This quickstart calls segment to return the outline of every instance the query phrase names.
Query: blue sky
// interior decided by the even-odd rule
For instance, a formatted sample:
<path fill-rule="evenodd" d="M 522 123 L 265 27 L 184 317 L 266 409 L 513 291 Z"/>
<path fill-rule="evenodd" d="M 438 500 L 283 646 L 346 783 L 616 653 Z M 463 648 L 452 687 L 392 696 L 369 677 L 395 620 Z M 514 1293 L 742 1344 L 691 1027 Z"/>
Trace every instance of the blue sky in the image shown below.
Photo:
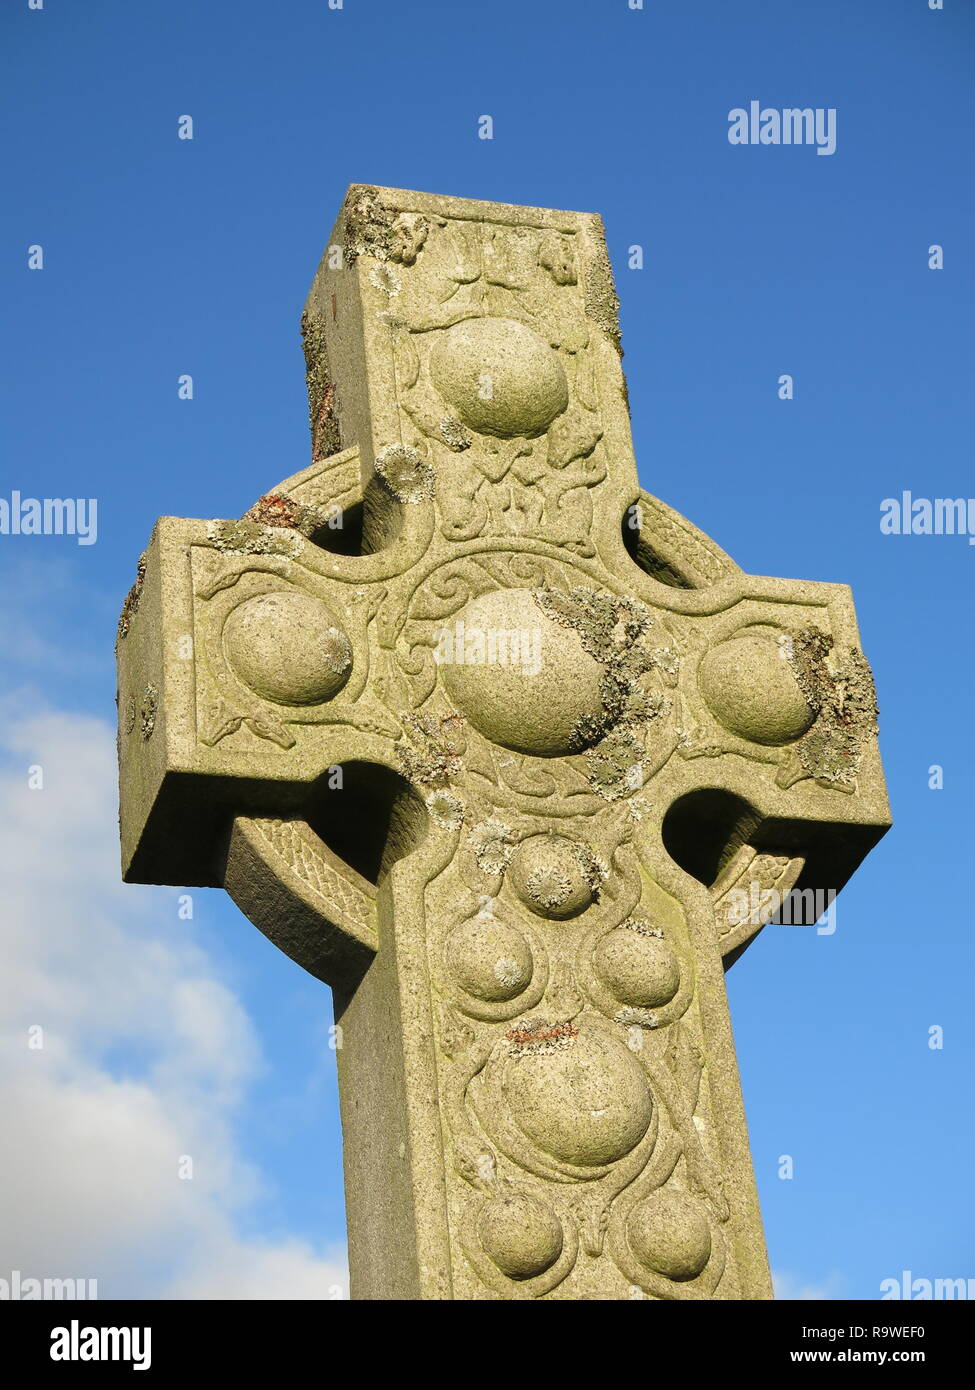
<path fill-rule="evenodd" d="M 648 0 L 640 12 L 620 0 L 495 0 L 478 6 L 385 0 L 190 3 L 8 0 L 2 11 L 4 192 L 0 224 L 0 287 L 4 308 L 0 495 L 97 497 L 98 541 L 0 535 L 7 937 L 20 970 L 4 1007 L 4 1033 L 33 1148 L 13 1144 L 7 1199 L 36 1217 L 14 1224 L 0 1266 L 101 1277 L 103 1294 L 245 1292 L 243 1268 L 283 1291 L 332 1289 L 340 1273 L 343 1213 L 329 995 L 254 931 L 220 892 L 194 891 L 192 921 L 177 917 L 177 890 L 114 887 L 114 622 L 156 515 L 232 516 L 310 459 L 298 314 L 347 184 L 359 181 L 603 213 L 617 279 L 641 483 L 701 526 L 749 572 L 849 582 L 881 699 L 881 742 L 896 825 L 838 899 L 836 935 L 772 926 L 728 976 L 732 1011 L 771 1260 L 786 1295 L 876 1298 L 884 1277 L 975 1277 L 967 1169 L 972 1148 L 972 951 L 969 901 L 973 549 L 962 536 L 882 536 L 879 504 L 889 496 L 968 497 L 972 484 L 973 189 L 975 9 L 961 0 L 793 0 Z M 769 107 L 836 108 L 837 150 L 728 144 L 728 112 L 755 99 Z M 201 1155 L 192 1200 L 166 1188 L 172 1147 Z M 24 1067 L 23 1028 L 40 1022 L 51 1034 L 42 1081 Z M 155 1012 L 152 971 L 212 1021 Z M 28 765 L 45 765 L 44 794 L 25 791 Z M 180 374 L 193 374 L 194 400 L 177 399 Z M 476 138 L 480 115 L 493 116 L 494 140 Z M 44 269 L 27 270 L 27 247 L 40 244 Z M 793 375 L 795 399 L 779 400 L 778 378 Z M 193 141 L 176 138 L 182 114 L 194 118 Z M 944 246 L 944 269 L 928 269 L 930 245 Z M 794 1157 L 794 1179 L 777 1177 L 781 1154 Z M 644 269 L 627 269 L 630 246 L 643 247 Z M 943 1049 L 928 1047 L 931 1026 L 944 1028 Z"/>

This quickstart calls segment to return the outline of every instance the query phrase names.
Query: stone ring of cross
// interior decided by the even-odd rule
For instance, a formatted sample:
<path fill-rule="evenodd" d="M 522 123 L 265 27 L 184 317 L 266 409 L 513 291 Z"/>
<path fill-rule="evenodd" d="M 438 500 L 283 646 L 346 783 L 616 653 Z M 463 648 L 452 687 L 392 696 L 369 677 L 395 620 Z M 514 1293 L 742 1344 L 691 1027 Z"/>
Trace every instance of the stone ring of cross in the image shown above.
<path fill-rule="evenodd" d="M 890 822 L 876 739 L 876 704 L 847 586 L 746 575 L 710 538 L 637 484 L 612 275 L 599 217 L 357 185 L 348 192 L 303 314 L 313 463 L 268 490 L 241 519 L 159 519 L 122 612 L 118 641 L 122 866 L 127 881 L 225 887 L 248 919 L 334 992 L 354 1299 L 765 1299 L 771 1290 L 722 974 L 769 921 L 816 920 Z"/>

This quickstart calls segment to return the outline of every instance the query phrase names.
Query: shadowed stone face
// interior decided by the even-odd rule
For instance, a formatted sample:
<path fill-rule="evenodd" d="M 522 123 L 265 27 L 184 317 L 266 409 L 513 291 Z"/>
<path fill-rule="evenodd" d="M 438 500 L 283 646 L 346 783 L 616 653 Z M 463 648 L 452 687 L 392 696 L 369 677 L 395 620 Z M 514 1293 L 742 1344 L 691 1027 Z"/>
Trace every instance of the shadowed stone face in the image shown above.
<path fill-rule="evenodd" d="M 639 486 L 632 453 L 612 277 L 598 217 L 358 186 L 349 191 L 303 316 L 313 459 L 234 520 L 159 519 L 123 610 L 118 637 L 122 864 L 128 881 L 222 885 L 267 937 L 335 991 L 353 1297 L 369 1299 L 766 1299 L 771 1293 L 722 977 L 791 890 L 838 890 L 888 824 L 872 683 L 844 586 L 748 576 L 704 534 Z"/>

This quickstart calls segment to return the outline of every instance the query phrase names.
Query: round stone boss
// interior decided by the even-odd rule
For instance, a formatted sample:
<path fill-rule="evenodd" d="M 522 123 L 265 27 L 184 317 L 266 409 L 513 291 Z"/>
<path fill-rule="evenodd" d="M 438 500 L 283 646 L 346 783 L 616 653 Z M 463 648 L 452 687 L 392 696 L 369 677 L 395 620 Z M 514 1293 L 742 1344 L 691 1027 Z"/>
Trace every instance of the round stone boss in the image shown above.
<path fill-rule="evenodd" d="M 557 354 L 536 332 L 516 320 L 501 318 L 482 318 L 461 322 L 441 333 L 430 358 L 431 380 L 443 399 L 453 407 L 462 422 L 476 432 L 501 438 L 538 437 L 567 408 L 569 396 L 566 374 Z"/>
<path fill-rule="evenodd" d="M 530 944 L 522 933 L 501 919 L 484 914 L 467 919 L 453 928 L 446 939 L 444 952 L 447 966 L 454 979 L 467 994 L 487 1002 L 501 1002 L 514 999 L 526 989 L 532 978 L 534 962 Z"/>
<path fill-rule="evenodd" d="M 498 589 L 471 600 L 455 616 L 445 633 L 451 637 L 446 658 L 439 659 L 441 676 L 453 704 L 486 739 L 518 752 L 544 757 L 565 755 L 580 746 L 578 727 L 584 716 L 596 721 L 603 710 L 601 692 L 605 668 L 585 651 L 577 632 L 546 617 L 528 589 Z"/>
<path fill-rule="evenodd" d="M 676 955 L 666 940 L 625 923 L 609 931 L 597 942 L 593 954 L 593 965 L 596 973 L 617 1000 L 626 1005 L 643 1008 L 659 1008 L 670 1002 L 677 992 L 680 982 L 680 968 Z"/>
<path fill-rule="evenodd" d="M 522 1192 L 503 1193 L 485 1205 L 478 1222 L 478 1232 L 482 1246 L 501 1272 L 513 1280 L 526 1280 L 542 1274 L 558 1260 L 563 1248 L 563 1229 L 556 1214 L 549 1205 L 538 1198 Z"/>
<path fill-rule="evenodd" d="M 555 920 L 561 920 L 578 915 L 592 905 L 597 896 L 586 846 L 562 834 L 537 834 L 522 841 L 513 853 L 508 872 L 509 882 L 520 901 L 537 915 Z"/>
<path fill-rule="evenodd" d="M 704 1204 L 688 1195 L 678 1191 L 661 1190 L 641 1200 L 633 1207 L 627 1219 L 627 1234 L 631 1249 L 644 1267 L 674 1281 L 681 1282 L 696 1278 L 706 1267 L 711 1254 L 712 1244 L 710 1221 Z"/>
<path fill-rule="evenodd" d="M 529 1038 L 516 1045 L 523 1054 L 509 1061 L 504 1080 L 505 1097 L 514 1122 L 536 1148 L 564 1162 L 587 1168 L 617 1162 L 644 1138 L 652 1119 L 653 1101 L 644 1070 L 631 1051 L 620 1041 L 594 1030 L 586 1030 L 547 1050 L 544 1042 L 536 1052 Z"/>
<path fill-rule="evenodd" d="M 798 738 L 810 728 L 815 716 L 801 689 L 794 669 L 779 638 L 786 635 L 770 628 L 744 632 L 720 642 L 705 654 L 699 666 L 698 681 L 702 697 L 712 714 L 727 730 L 749 741 L 768 746 L 781 746 Z"/>
<path fill-rule="evenodd" d="M 274 591 L 246 599 L 230 612 L 223 627 L 223 648 L 228 664 L 241 681 L 262 698 L 280 705 L 307 706 L 330 700 L 345 684 L 352 669 L 352 650 L 348 639 L 324 603 L 309 594 L 290 591 Z"/>

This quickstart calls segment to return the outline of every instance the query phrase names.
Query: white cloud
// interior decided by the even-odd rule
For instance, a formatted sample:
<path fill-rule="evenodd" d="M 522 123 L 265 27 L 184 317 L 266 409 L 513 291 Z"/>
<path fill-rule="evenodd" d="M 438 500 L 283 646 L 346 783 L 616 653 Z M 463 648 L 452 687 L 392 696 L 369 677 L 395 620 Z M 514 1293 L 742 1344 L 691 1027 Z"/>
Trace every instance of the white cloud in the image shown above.
<path fill-rule="evenodd" d="M 264 1247 L 257 1244 L 228 1240 L 223 1246 L 211 1245 L 207 1251 L 206 1264 L 188 1272 L 178 1280 L 172 1291 L 174 1297 L 193 1299 L 317 1299 L 328 1300 L 348 1296 L 348 1277 L 344 1250 L 338 1249 L 319 1258 L 306 1244 L 296 1241 Z"/>
<path fill-rule="evenodd" d="M 266 1178 L 243 1156 L 238 1126 L 240 1102 L 262 1068 L 260 1044 L 245 1009 L 176 912 L 175 894 L 123 885 L 119 877 L 114 734 L 101 720 L 26 709 L 21 698 L 0 703 L 0 877 L 3 919 L 0 1026 L 6 1065 L 0 1087 L 0 1278 L 19 1268 L 24 1276 L 98 1278 L 100 1297 L 329 1298 L 346 1280 L 341 1251 L 317 1251 L 297 1240 L 266 1242 L 240 1233 L 250 1203 L 266 1189 Z M 44 789 L 29 790 L 27 768 L 41 765 Z M 177 1168 L 183 1154 L 193 1159 L 193 1179 L 181 1181 Z M 43 1028 L 43 1049 L 28 1047 L 31 1027 Z"/>
<path fill-rule="evenodd" d="M 811 1301 L 831 1301 L 843 1298 L 841 1290 L 844 1281 L 839 1274 L 834 1273 L 818 1284 L 806 1281 L 788 1271 L 773 1271 L 773 1283 L 776 1298 L 782 1300 Z"/>

